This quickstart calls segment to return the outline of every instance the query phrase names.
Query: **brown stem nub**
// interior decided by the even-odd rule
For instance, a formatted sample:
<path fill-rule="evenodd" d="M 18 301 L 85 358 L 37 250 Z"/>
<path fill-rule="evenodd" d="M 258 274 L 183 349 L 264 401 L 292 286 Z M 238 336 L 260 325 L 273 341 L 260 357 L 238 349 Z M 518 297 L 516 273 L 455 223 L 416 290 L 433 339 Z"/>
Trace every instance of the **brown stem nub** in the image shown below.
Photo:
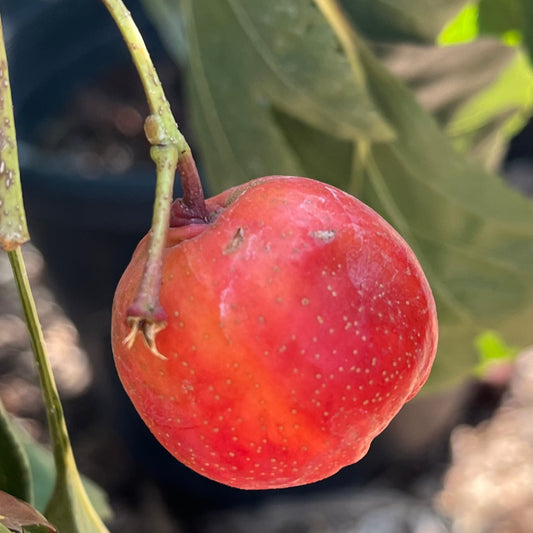
<path fill-rule="evenodd" d="M 123 341 L 130 349 L 132 347 L 136 339 L 138 333 L 141 333 L 146 345 L 155 356 L 163 360 L 167 360 L 167 357 L 160 353 L 156 345 L 156 337 L 157 333 L 166 327 L 166 322 L 161 320 L 157 321 L 141 318 L 137 316 L 131 316 L 126 320 L 131 329 L 129 333 Z"/>

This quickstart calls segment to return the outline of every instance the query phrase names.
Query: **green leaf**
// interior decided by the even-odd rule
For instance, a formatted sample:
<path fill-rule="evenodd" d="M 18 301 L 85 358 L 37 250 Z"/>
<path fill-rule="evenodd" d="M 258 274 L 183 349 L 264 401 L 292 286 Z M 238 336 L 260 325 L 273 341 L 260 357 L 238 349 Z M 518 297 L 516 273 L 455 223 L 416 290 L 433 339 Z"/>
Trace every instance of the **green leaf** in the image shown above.
<path fill-rule="evenodd" d="M 46 516 L 63 531 L 74 533 L 108 533 L 107 529 L 92 505 L 76 467 L 72 453 L 68 453 L 64 458 L 65 470 L 58 473 L 52 494 L 45 511 Z"/>
<path fill-rule="evenodd" d="M 456 17 L 448 21 L 436 39 L 438 44 L 442 46 L 452 45 L 471 42 L 477 38 L 479 34 L 479 27 L 478 23 L 479 11 L 478 5 L 469 2 L 459 12 Z"/>
<path fill-rule="evenodd" d="M 13 423 L 0 400 L 0 490 L 8 493 L 17 498 L 32 502 L 32 488 L 30 478 L 30 468 L 28 458 L 13 427 Z"/>
<path fill-rule="evenodd" d="M 498 169 L 506 152 L 509 142 L 526 124 L 533 108 L 533 70 L 522 49 L 513 49 L 512 60 L 492 84 L 488 84 L 484 89 L 479 91 L 458 108 L 452 119 L 445 125 L 445 129 L 457 148 L 462 151 L 468 151 L 480 162 L 490 169 Z"/>
<path fill-rule="evenodd" d="M 40 513 L 27 503 L 12 496 L 4 492 L 0 491 L 0 523 L 6 528 L 14 532 L 21 533 L 26 530 L 33 531 L 42 531 L 45 533 L 55 533 L 56 529 Z M 36 526 L 40 529 L 29 529 Z"/>
<path fill-rule="evenodd" d="M 310 0 L 274 0 L 266 4 L 261 0 L 222 0 L 216 3 L 205 0 L 182 0 L 182 13 L 186 22 L 190 55 L 189 76 L 191 87 L 191 103 L 202 160 L 211 189 L 215 192 L 262 175 L 279 172 L 298 175 L 303 173 L 301 162 L 288 144 L 274 113 L 279 112 L 289 115 L 310 127 L 324 132 L 337 139 L 346 140 L 356 136 L 377 140 L 391 138 L 391 131 L 377 111 L 368 94 L 357 54 L 343 51 L 343 37 L 335 33 L 320 10 Z"/>
<path fill-rule="evenodd" d="M 470 3 L 459 13 L 457 17 L 449 22 L 438 37 L 438 42 L 443 45 L 455 44 L 468 41 L 476 38 L 480 35 L 489 35 L 498 37 L 506 44 L 512 46 L 523 44 L 529 54 L 530 58 L 533 57 L 533 0 L 481 0 Z"/>
<path fill-rule="evenodd" d="M 510 35 L 515 35 L 514 40 L 519 43 L 522 39 L 523 31 L 527 22 L 524 18 L 524 0 L 480 0 L 478 6 L 478 25 L 480 33 L 498 36 L 509 39 Z"/>
<path fill-rule="evenodd" d="M 476 336 L 490 328 L 499 331 L 512 345 L 523 346 L 533 341 L 530 325 L 533 321 L 533 204 L 505 185 L 503 181 L 456 151 L 440 126 L 416 101 L 412 92 L 390 73 L 348 25 L 333 0 L 315 0 L 322 16 L 313 15 L 324 39 L 324 25 L 329 25 L 328 42 L 339 41 L 345 58 L 356 58 L 356 69 L 348 59 L 331 71 L 326 82 L 341 88 L 347 79 L 364 80 L 364 99 L 351 102 L 351 117 L 369 117 L 368 108 L 394 133 L 380 138 L 360 129 L 361 122 L 339 117 L 341 106 L 329 115 L 332 122 L 316 121 L 311 110 L 302 113 L 302 104 L 294 105 L 289 85 L 285 85 L 284 102 L 275 90 L 287 65 L 286 56 L 276 54 L 276 40 L 285 37 L 286 25 L 278 24 L 267 47 L 262 37 L 266 21 L 277 20 L 279 2 L 262 3 L 260 13 L 251 13 L 257 3 L 248 1 L 245 10 L 237 0 L 225 0 L 208 10 L 205 0 L 183 3 L 188 29 L 193 108 L 204 166 L 213 189 L 218 190 L 262 174 L 301 174 L 331 182 L 358 196 L 393 224 L 414 249 L 430 281 L 437 302 L 440 328 L 439 350 L 428 388 L 442 388 L 471 374 L 477 362 Z M 521 79 L 514 50 L 477 47 L 458 78 L 462 81 L 475 62 L 495 61 L 490 70 L 481 68 L 468 79 L 470 85 L 455 92 L 461 97 L 434 111 L 441 121 L 473 150 L 485 129 L 498 131 L 494 121 L 504 124 L 524 106 L 523 88 L 511 89 L 508 110 L 499 91 L 507 80 Z M 307 79 L 306 96 L 324 83 L 320 61 L 306 62 L 313 50 L 319 55 L 332 48 L 304 31 L 298 47 L 292 49 L 296 71 L 305 69 L 314 76 Z M 298 31 L 296 20 L 286 15 L 290 27 Z M 314 104 L 326 107 L 326 99 L 315 97 Z M 461 54 L 466 49 L 446 52 Z M 456 125 L 465 124 L 463 131 Z"/>
<path fill-rule="evenodd" d="M 167 0 L 144 0 L 144 8 L 153 23 L 159 29 L 158 33 L 166 48 L 169 51 L 177 65 L 183 66 L 187 60 L 187 45 L 184 27 L 181 17 L 176 15 L 176 11 L 175 2 L 170 2 Z"/>
<path fill-rule="evenodd" d="M 438 355 L 430 380 L 430 387 L 440 387 L 454 382 L 471 371 L 477 360 L 474 339 L 482 330 L 497 329 L 514 345 L 524 346 L 533 340 L 529 324 L 533 323 L 533 270 L 530 265 L 533 254 L 533 204 L 508 187 L 496 176 L 485 172 L 453 150 L 445 135 L 415 101 L 412 94 L 383 67 L 360 40 L 354 38 L 354 46 L 358 47 L 372 96 L 383 114 L 396 131 L 396 139 L 388 143 L 375 143 L 365 147 L 362 164 L 365 170 L 363 176 L 354 176 L 353 192 L 387 218 L 403 235 L 415 251 L 428 277 L 436 299 L 439 316 L 440 338 Z"/>
<path fill-rule="evenodd" d="M 23 526 L 22 529 L 22 533 L 50 533 L 50 529 L 46 526 L 42 525 L 32 525 L 28 526 Z"/>
<path fill-rule="evenodd" d="M 378 41 L 389 42 L 394 41 L 428 43 L 434 42 L 439 33 L 449 20 L 454 17 L 469 0 L 340 0 L 343 7 L 360 33 L 369 39 Z"/>
<path fill-rule="evenodd" d="M 495 331 L 490 330 L 483 332 L 476 337 L 475 341 L 475 345 L 478 352 L 478 356 L 479 362 L 474 372 L 479 376 L 484 376 L 491 367 L 497 363 L 508 362 L 514 360 L 520 351 L 518 348 L 510 346 L 507 343 L 499 333 Z"/>
<path fill-rule="evenodd" d="M 14 121 L 12 101 L 7 60 L 5 49 L 2 25 L 0 19 L 0 100 L 1 104 L 0 109 L 0 248 L 7 250 L 13 250 L 29 239 L 26 220 L 23 205 Z"/>
<path fill-rule="evenodd" d="M 420 103 L 435 116 L 452 141 L 455 147 L 471 156 L 488 169 L 498 168 L 510 140 L 525 124 L 533 108 L 533 71 L 521 48 L 511 48 L 494 39 L 482 39 L 475 42 L 449 47 L 402 45 L 388 46 L 381 45 L 375 48 L 384 64 L 414 91 Z"/>
<path fill-rule="evenodd" d="M 286 142 L 298 159 L 303 171 L 303 175 L 319 179 L 327 176 L 329 183 L 343 189 L 349 186 L 351 170 L 353 163 L 353 142 L 337 139 L 300 121 L 294 117 L 277 110 L 273 109 L 273 115 Z"/>
<path fill-rule="evenodd" d="M 23 447 L 28 458 L 34 490 L 34 507 L 43 513 L 52 494 L 56 477 L 56 471 L 53 456 L 51 452 L 32 438 L 23 428 L 18 425 L 14 425 L 14 429 L 18 439 Z M 83 484 L 91 502 L 98 514 L 103 520 L 107 520 L 111 519 L 113 514 L 106 493 L 97 484 L 82 475 Z"/>

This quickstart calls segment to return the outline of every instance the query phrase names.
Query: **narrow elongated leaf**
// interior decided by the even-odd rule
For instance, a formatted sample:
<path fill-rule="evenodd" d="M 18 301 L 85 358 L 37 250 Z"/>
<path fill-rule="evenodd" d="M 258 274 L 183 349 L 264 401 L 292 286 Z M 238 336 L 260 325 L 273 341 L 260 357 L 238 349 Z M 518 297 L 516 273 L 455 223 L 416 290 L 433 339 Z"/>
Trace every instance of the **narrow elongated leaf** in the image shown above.
<path fill-rule="evenodd" d="M 391 71 L 405 82 L 414 92 L 419 103 L 435 116 L 454 144 L 460 151 L 468 153 L 487 168 L 493 170 L 498 168 L 510 140 L 525 124 L 533 107 L 533 71 L 522 49 L 509 47 L 497 40 L 484 38 L 471 43 L 447 47 L 404 45 L 381 45 L 376 48 L 380 58 Z"/>
<path fill-rule="evenodd" d="M 28 458 L 14 430 L 12 422 L 1 401 L 0 402 L 0 490 L 8 493 L 17 498 L 30 502 L 32 501 L 32 488 L 30 478 L 30 468 Z"/>
<path fill-rule="evenodd" d="M 183 14 L 187 22 L 190 59 L 191 103 L 208 180 L 213 192 L 258 176 L 278 172 L 300 175 L 303 169 L 300 161 L 286 141 L 272 112 L 276 109 L 294 117 L 304 124 L 340 139 L 350 139 L 356 136 L 376 140 L 384 140 L 391 137 L 390 129 L 377 111 L 368 94 L 356 51 L 345 53 L 341 36 L 337 35 L 314 3 L 307 0 L 274 0 L 266 4 L 261 0 L 222 0 L 214 3 L 207 0 L 183 0 Z"/>
<path fill-rule="evenodd" d="M 153 20 L 159 31 L 159 36 L 165 44 L 167 49 L 171 54 L 176 63 L 181 66 L 185 65 L 187 60 L 187 46 L 183 22 L 181 17 L 177 15 L 175 2 L 170 2 L 167 0 L 145 0 L 144 7 L 147 13 Z"/>
<path fill-rule="evenodd" d="M 0 21 L 0 248 L 11 251 L 29 239 L 26 220 L 23 206 L 15 131 L 12 101 L 8 67 L 1 20 Z"/>
<path fill-rule="evenodd" d="M 301 27 L 289 12 L 301 2 L 284 2 L 285 21 L 273 27 L 281 8 L 278 2 L 262 3 L 226 0 L 207 6 L 206 0 L 184 0 L 190 50 L 190 74 L 192 81 L 192 101 L 203 162 L 214 190 L 234 185 L 260 174 L 303 174 L 335 183 L 362 199 L 389 220 L 410 243 L 427 273 L 437 301 L 440 329 L 439 351 L 429 387 L 440 387 L 459 380 L 472 371 L 477 362 L 475 340 L 482 331 L 494 328 L 510 345 L 521 346 L 533 340 L 529 325 L 533 322 L 533 267 L 533 204 L 507 187 L 499 177 L 492 175 L 457 152 L 435 120 L 417 102 L 413 94 L 386 69 L 348 24 L 334 0 L 315 0 L 312 4 L 320 9 L 310 17 L 321 38 L 307 32 L 299 33 L 299 48 L 287 35 Z M 340 118 L 342 105 L 331 106 L 319 89 L 325 71 L 331 73 L 326 82 L 339 88 L 348 80 L 362 80 L 363 98 L 352 102 L 356 109 Z M 320 70 L 321 61 L 301 59 L 303 50 L 321 55 L 336 42 L 340 44 L 335 70 Z M 362 124 L 372 115 L 387 127 L 387 135 L 375 135 L 376 130 L 363 131 Z M 280 82 L 296 79 L 305 96 L 313 95 L 314 106 L 295 101 L 294 85 Z M 448 108 L 448 125 L 453 123 L 466 102 L 460 99 Z M 485 88 L 477 85 L 466 101 L 474 106 L 474 95 L 483 95 Z M 307 77 L 289 77 L 290 65 L 307 72 Z M 495 116 L 506 120 L 505 109 L 491 103 Z M 329 119 L 320 122 L 318 110 L 330 109 Z M 487 117 L 474 128 L 490 127 L 492 117 Z M 490 78 L 493 89 L 500 80 L 497 75 Z M 513 63 L 504 59 L 501 64 L 503 71 Z M 264 32 L 274 27 L 267 40 Z"/>
<path fill-rule="evenodd" d="M 452 382 L 472 368 L 476 360 L 474 341 L 477 334 L 486 329 L 497 329 L 511 344 L 524 345 L 533 340 L 529 326 L 533 320 L 533 270 L 530 265 L 533 254 L 533 204 L 505 185 L 501 179 L 468 162 L 453 150 L 444 134 L 416 102 L 411 93 L 389 74 L 361 42 L 354 37 L 354 46 L 358 46 L 367 75 L 371 92 L 382 113 L 395 128 L 397 138 L 390 143 L 372 144 L 365 153 L 363 182 L 360 176 L 355 177 L 353 191 L 382 214 L 403 234 L 415 251 L 429 279 L 437 301 L 440 329 L 439 354 L 429 383 L 440 386 Z"/>
<path fill-rule="evenodd" d="M 341 0 L 341 3 L 357 29 L 368 39 L 387 42 L 394 41 L 428 43 L 432 43 L 446 23 L 456 15 L 467 2 L 467 0 Z"/>
<path fill-rule="evenodd" d="M 273 109 L 273 114 L 286 141 L 300 162 L 304 175 L 318 179 L 328 176 L 328 182 L 342 189 L 346 189 L 350 184 L 350 179 L 353 162 L 353 142 L 337 139 L 298 120 L 294 117 L 277 110 Z"/>

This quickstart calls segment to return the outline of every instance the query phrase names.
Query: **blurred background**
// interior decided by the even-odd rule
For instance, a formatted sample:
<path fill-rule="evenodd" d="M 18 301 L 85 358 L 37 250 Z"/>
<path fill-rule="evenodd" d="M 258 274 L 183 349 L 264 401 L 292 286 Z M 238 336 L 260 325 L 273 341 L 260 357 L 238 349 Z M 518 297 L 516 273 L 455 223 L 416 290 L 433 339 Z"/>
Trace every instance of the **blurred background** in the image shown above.
<path fill-rule="evenodd" d="M 491 367 L 482 377 L 465 377 L 411 401 L 383 434 L 375 440 L 367 457 L 328 480 L 309 486 L 279 491 L 248 492 L 231 489 L 198 476 L 174 460 L 145 429 L 119 384 L 112 360 L 109 331 L 111 305 L 115 286 L 135 247 L 150 225 L 155 175 L 143 129 L 147 108 L 141 86 L 121 38 L 104 6 L 96 0 L 0 0 L 12 84 L 24 196 L 32 243 L 23 249 L 80 470 L 105 491 L 112 508 L 112 516 L 98 489 L 94 489 L 112 531 L 289 533 L 405 532 L 428 533 L 533 532 L 533 430 L 530 422 L 533 409 L 533 353 L 526 350 Z M 47 446 L 48 437 L 34 365 L 7 257 L 0 254 L 0 399 L 34 441 Z M 186 55 L 182 28 L 174 23 L 171 47 L 156 7 L 166 2 L 126 2 L 147 43 L 181 129 L 196 152 L 205 153 L 188 110 L 187 66 L 181 62 Z M 507 181 L 524 195 L 533 194 L 532 129 L 527 124 L 531 100 L 505 111 L 522 119 L 506 132 L 505 142 L 493 134 L 487 167 L 503 169 Z M 397 75 L 422 83 L 420 75 L 406 70 L 406 56 L 382 43 L 375 50 Z M 422 92 L 421 103 L 438 116 L 450 103 Z M 488 47 L 484 53 L 505 65 L 507 51 Z M 200 168 L 209 170 L 214 164 L 199 157 Z M 51 473 L 47 471 L 41 483 L 49 488 Z M 438 59 L 425 60 L 425 73 Z M 215 190 L 211 177 L 205 181 L 208 190 Z M 483 143 L 479 143 L 475 155 L 483 154 Z"/>

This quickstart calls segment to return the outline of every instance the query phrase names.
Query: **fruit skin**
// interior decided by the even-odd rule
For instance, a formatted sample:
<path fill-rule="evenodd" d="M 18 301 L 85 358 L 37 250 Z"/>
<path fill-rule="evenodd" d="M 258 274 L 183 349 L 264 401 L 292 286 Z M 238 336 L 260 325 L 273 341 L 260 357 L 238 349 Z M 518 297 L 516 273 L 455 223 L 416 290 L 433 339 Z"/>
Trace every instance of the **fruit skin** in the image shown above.
<path fill-rule="evenodd" d="M 366 205 L 336 188 L 307 178 L 273 176 L 258 179 L 206 201 L 213 222 L 201 226 L 169 228 L 164 255 L 160 301 L 168 316 L 168 326 L 157 335 L 157 347 L 167 360 L 154 357 L 139 335 L 130 349 L 123 341 L 128 334 L 127 312 L 138 287 L 147 253 L 147 237 L 141 241 L 118 286 L 113 304 L 112 345 L 119 377 L 138 412 L 160 443 L 175 457 L 194 470 L 223 484 L 246 489 L 268 489 L 300 485 L 323 479 L 364 457 L 373 438 L 382 431 L 402 406 L 418 392 L 429 375 L 437 345 L 437 322 L 434 300 L 425 277 L 412 251 L 394 229 Z"/>

